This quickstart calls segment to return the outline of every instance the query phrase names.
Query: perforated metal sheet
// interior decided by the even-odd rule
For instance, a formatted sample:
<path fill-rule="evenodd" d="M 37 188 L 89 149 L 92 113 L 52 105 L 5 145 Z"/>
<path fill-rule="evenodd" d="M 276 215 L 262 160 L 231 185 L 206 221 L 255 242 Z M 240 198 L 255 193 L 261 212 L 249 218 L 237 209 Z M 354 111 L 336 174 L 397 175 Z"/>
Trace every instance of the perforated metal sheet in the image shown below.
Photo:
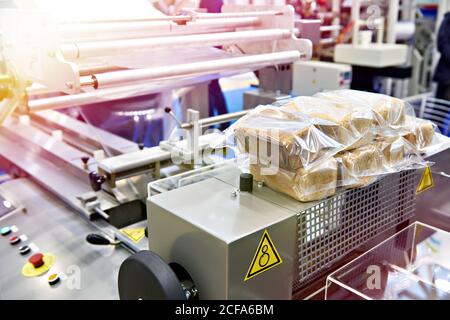
<path fill-rule="evenodd" d="M 415 192 L 418 180 L 418 174 L 413 170 L 388 175 L 366 187 L 346 191 L 324 201 L 298 214 L 298 238 L 297 243 L 298 247 L 297 268 L 298 272 L 294 281 L 293 289 L 294 291 L 302 286 L 342 257 L 372 239 L 379 234 L 392 228 L 409 219 L 414 215 L 415 199 Z"/>

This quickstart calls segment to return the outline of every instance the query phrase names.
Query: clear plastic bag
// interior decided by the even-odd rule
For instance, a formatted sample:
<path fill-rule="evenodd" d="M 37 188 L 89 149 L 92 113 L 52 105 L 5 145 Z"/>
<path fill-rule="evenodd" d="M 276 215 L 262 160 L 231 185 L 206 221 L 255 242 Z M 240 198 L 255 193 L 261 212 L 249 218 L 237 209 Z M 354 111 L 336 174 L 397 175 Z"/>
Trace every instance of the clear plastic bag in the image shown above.
<path fill-rule="evenodd" d="M 378 94 L 347 90 L 320 93 L 314 97 L 298 97 L 273 106 L 261 106 L 251 111 L 227 130 L 226 136 L 233 138 L 238 154 L 247 154 L 249 169 L 257 181 L 261 181 L 271 188 L 303 202 L 323 199 L 333 195 L 338 188 L 355 188 L 367 185 L 386 174 L 412 169 L 421 168 L 431 164 L 420 155 L 423 151 L 439 142 L 439 137 L 436 133 L 436 127 L 430 122 L 415 118 L 414 111 L 411 106 L 401 100 Z"/>
<path fill-rule="evenodd" d="M 238 152 L 248 153 L 251 157 L 266 165 L 270 163 L 283 169 L 295 171 L 302 168 L 307 169 L 312 167 L 317 163 L 330 157 L 344 149 L 346 145 L 336 139 L 339 127 L 336 123 L 325 120 L 311 118 L 306 115 L 270 106 L 260 106 L 242 118 L 227 130 L 227 135 L 235 136 Z"/>
<path fill-rule="evenodd" d="M 315 97 L 297 97 L 279 108 L 285 110 L 289 110 L 293 112 L 298 112 L 307 115 L 316 126 L 327 135 L 342 144 L 348 149 L 355 148 L 366 143 L 372 136 L 371 128 L 374 120 L 372 111 L 368 108 L 355 108 L 352 104 L 337 103 L 329 99 L 323 99 Z M 322 124 L 327 121 L 328 127 Z"/>
<path fill-rule="evenodd" d="M 256 181 L 262 182 L 274 190 L 286 194 L 299 201 L 306 202 L 323 199 L 336 194 L 338 172 L 337 161 L 333 157 L 327 160 L 322 161 L 320 165 L 308 170 L 304 169 L 299 169 L 295 171 L 290 171 L 281 169 L 275 174 L 266 174 L 264 171 L 265 167 L 260 164 L 250 164 L 250 173 L 252 173 Z"/>
<path fill-rule="evenodd" d="M 372 113 L 373 123 L 372 131 L 381 132 L 385 135 L 391 134 L 395 135 L 413 125 L 414 124 L 410 122 L 415 120 L 415 115 L 413 107 L 401 99 L 395 98 L 381 94 L 360 91 L 352 90 L 335 90 L 316 94 L 315 96 L 323 99 L 327 99 L 340 104 L 346 105 L 357 110 L 368 110 Z"/>
<path fill-rule="evenodd" d="M 383 155 L 375 146 L 371 145 L 349 151 L 337 156 L 339 167 L 339 186 L 350 188 L 363 186 L 373 181 L 373 176 L 380 172 L 383 166 Z"/>
<path fill-rule="evenodd" d="M 435 124 L 430 121 L 417 118 L 414 121 L 410 120 L 411 125 L 408 128 L 408 132 L 405 133 L 404 136 L 409 142 L 416 146 L 418 150 L 422 152 L 426 151 L 426 148 L 434 144 L 438 143 L 437 138 L 438 140 L 436 133 L 440 131 Z M 410 117 L 407 118 L 410 119 Z"/>
<path fill-rule="evenodd" d="M 431 164 L 423 159 L 416 147 L 403 137 L 399 135 L 395 136 L 383 137 L 379 136 L 374 139 L 371 144 L 355 149 L 341 153 L 336 156 L 339 166 L 338 187 L 353 188 L 366 186 L 374 181 L 378 178 L 386 174 L 412 169 L 421 168 Z"/>

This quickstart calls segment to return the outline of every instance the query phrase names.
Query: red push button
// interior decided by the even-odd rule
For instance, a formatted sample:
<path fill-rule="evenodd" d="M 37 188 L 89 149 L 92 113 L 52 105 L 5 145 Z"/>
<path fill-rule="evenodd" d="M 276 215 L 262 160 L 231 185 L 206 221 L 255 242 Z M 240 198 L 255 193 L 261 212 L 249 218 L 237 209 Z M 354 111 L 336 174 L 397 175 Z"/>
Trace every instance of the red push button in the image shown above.
<path fill-rule="evenodd" d="M 11 245 L 14 245 L 20 242 L 22 240 L 17 236 L 14 236 L 10 237 L 9 241 Z"/>
<path fill-rule="evenodd" d="M 44 263 L 43 256 L 44 258 L 43 254 L 39 253 L 36 253 L 30 257 L 28 261 L 36 268 L 37 268 L 43 265 Z"/>

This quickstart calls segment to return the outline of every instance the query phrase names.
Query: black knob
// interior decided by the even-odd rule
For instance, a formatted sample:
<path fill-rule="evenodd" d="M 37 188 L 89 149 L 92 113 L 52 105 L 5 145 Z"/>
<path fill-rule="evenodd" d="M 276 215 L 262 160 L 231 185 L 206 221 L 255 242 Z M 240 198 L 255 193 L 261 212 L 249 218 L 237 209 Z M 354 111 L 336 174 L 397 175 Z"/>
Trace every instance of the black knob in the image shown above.
<path fill-rule="evenodd" d="M 103 236 L 98 234 L 88 234 L 86 237 L 86 241 L 91 244 L 96 245 L 108 245 L 112 244 L 110 240 L 109 240 Z"/>
<path fill-rule="evenodd" d="M 240 176 L 239 190 L 245 192 L 252 192 L 253 188 L 253 175 L 249 173 L 242 173 Z"/>
<path fill-rule="evenodd" d="M 143 150 L 145 147 L 144 143 L 139 143 L 138 146 L 139 150 Z"/>
<path fill-rule="evenodd" d="M 91 186 L 94 191 L 99 191 L 101 190 L 101 186 L 106 180 L 107 179 L 103 176 L 94 171 L 93 171 L 89 173 L 89 178 Z"/>

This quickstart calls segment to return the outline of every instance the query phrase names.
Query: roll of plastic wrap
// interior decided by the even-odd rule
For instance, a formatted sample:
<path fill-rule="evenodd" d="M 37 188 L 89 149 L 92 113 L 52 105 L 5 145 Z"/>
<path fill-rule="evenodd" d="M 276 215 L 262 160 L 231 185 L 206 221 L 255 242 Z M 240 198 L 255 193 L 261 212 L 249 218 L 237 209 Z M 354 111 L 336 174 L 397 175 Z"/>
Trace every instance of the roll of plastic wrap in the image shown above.
<path fill-rule="evenodd" d="M 396 40 L 407 40 L 414 36 L 415 30 L 415 26 L 414 22 L 398 22 L 396 26 L 395 27 Z"/>

